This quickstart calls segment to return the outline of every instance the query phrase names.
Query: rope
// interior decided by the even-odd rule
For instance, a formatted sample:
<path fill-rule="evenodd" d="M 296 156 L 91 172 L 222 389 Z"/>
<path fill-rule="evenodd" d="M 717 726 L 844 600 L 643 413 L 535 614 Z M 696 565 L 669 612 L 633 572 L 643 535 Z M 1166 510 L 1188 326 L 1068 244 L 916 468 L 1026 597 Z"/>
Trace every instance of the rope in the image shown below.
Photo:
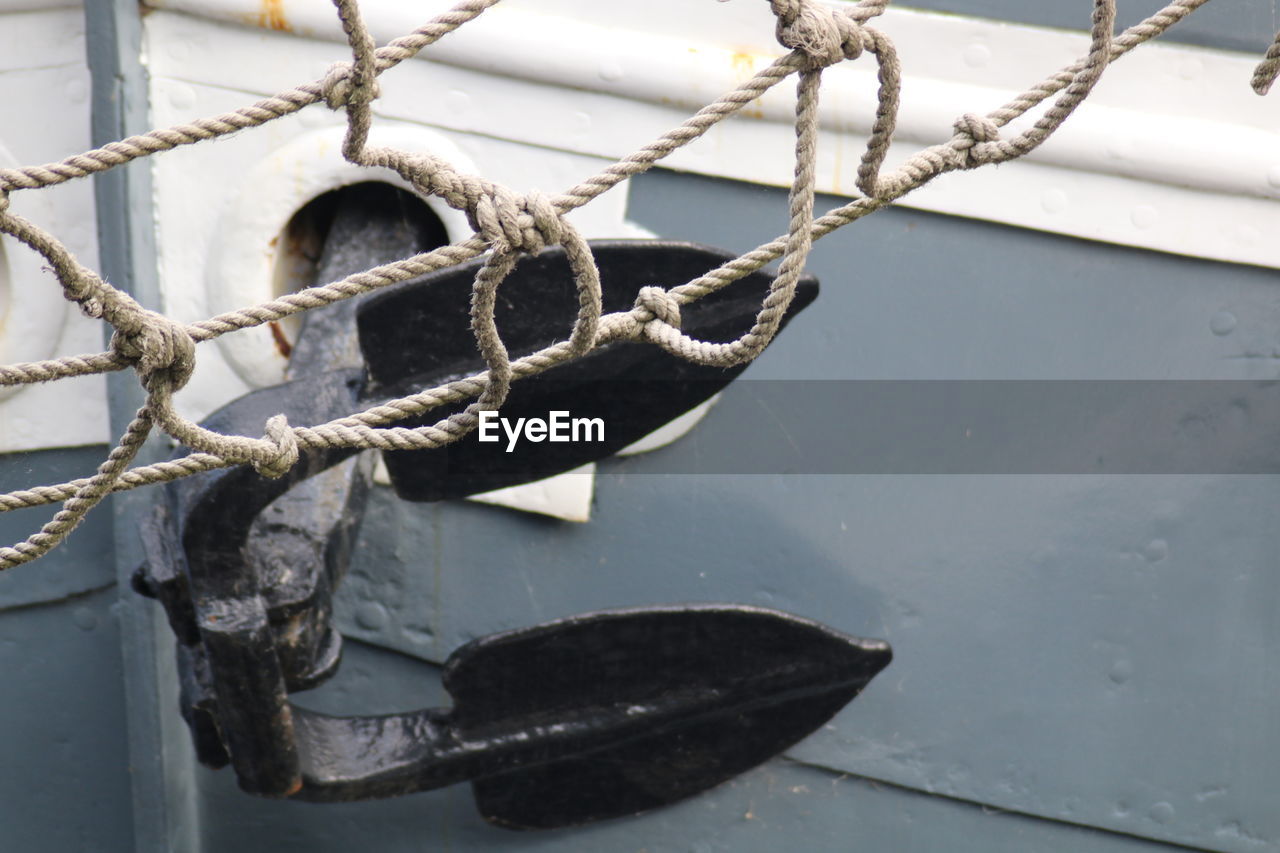
<path fill-rule="evenodd" d="M 1265 96 L 1269 92 L 1271 87 L 1280 73 L 1280 31 L 1274 38 L 1263 59 L 1256 68 L 1251 81 L 1251 86 L 1258 95 Z"/>
<path fill-rule="evenodd" d="M 68 300 L 115 329 L 108 352 L 0 366 L 0 385 L 29 384 L 132 368 L 147 393 L 146 403 L 93 477 L 0 495 L 0 511 L 64 502 L 55 518 L 25 540 L 0 551 L 0 570 L 31 561 L 57 545 L 106 495 L 237 464 L 251 464 L 262 476 L 282 477 L 308 449 L 347 448 L 390 450 L 431 449 L 456 441 L 477 426 L 479 412 L 501 407 L 513 381 L 542 373 L 612 341 L 644 341 L 699 364 L 729 366 L 752 361 L 773 338 L 792 299 L 813 241 L 891 203 L 945 172 L 978 168 L 1025 156 L 1049 138 L 1089 95 L 1110 63 L 1174 25 L 1209 0 L 1178 0 L 1114 38 L 1115 0 L 1094 0 L 1088 54 L 987 115 L 964 113 L 955 120 L 952 139 L 917 152 L 891 173 L 882 171 L 897 123 L 902 71 L 893 41 L 869 22 L 886 10 L 889 0 L 830 6 L 814 0 L 770 0 L 778 42 L 789 52 L 655 140 L 559 195 L 521 194 L 479 176 L 462 174 L 440 158 L 367 145 L 379 76 L 492 7 L 499 0 L 465 0 L 407 35 L 378 48 L 362 19 L 357 0 L 333 0 L 351 51 L 351 61 L 335 63 L 321 79 L 278 93 L 235 111 L 120 140 L 51 164 L 0 170 L 0 232 L 12 235 L 46 258 Z M 11 193 L 47 187 L 108 170 L 136 159 L 264 124 L 319 102 L 347 114 L 342 156 L 357 166 L 391 168 L 419 191 L 464 212 L 475 233 L 464 241 L 192 324 L 181 324 L 145 308 L 80 264 L 58 239 L 8 210 Z M 487 370 L 323 424 L 291 427 L 281 414 L 266 420 L 261 437 L 221 435 L 180 417 L 172 401 L 194 370 L 197 344 L 465 262 L 489 253 L 473 284 L 471 326 Z M 629 311 L 603 314 L 599 273 L 586 241 L 564 216 L 692 142 L 793 74 L 797 76 L 795 164 L 786 234 L 688 282 L 672 287 L 644 286 Z M 858 196 L 843 206 L 814 218 L 819 93 L 824 69 L 871 54 L 878 67 L 877 109 L 858 171 Z M 556 245 L 563 247 L 573 272 L 580 310 L 567 339 L 512 361 L 493 316 L 498 289 L 523 256 Z M 749 332 L 728 343 L 699 341 L 681 332 L 681 309 L 780 258 L 781 265 Z M 181 458 L 128 470 L 128 465 L 156 426 L 195 451 Z M 1253 88 L 1264 95 L 1280 72 L 1279 33 L 1254 75 Z M 413 428 L 388 425 L 466 400 L 467 408 L 429 425 Z M 1031 128 L 1005 139 L 1001 129 L 1053 98 Z"/>

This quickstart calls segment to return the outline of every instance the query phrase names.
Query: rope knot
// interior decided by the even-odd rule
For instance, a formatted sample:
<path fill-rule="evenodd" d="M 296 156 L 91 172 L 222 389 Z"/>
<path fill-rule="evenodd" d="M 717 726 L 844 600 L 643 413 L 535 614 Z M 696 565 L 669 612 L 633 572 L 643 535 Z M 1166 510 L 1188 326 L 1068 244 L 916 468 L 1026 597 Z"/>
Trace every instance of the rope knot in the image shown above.
<path fill-rule="evenodd" d="M 637 318 L 643 323 L 656 320 L 677 329 L 681 327 L 681 313 L 680 304 L 673 294 L 663 288 L 654 286 L 647 286 L 641 288 L 635 301 L 635 307 L 640 312 L 650 316 Z"/>
<path fill-rule="evenodd" d="M 252 459 L 253 468 L 262 476 L 274 479 L 283 476 L 297 463 L 300 453 L 297 439 L 285 416 L 281 414 L 269 419 L 266 424 L 264 441 L 274 447 L 270 450 L 266 450 Z"/>
<path fill-rule="evenodd" d="M 560 213 L 546 196 L 534 190 L 522 197 L 505 187 L 495 184 L 486 184 L 474 197 L 474 203 L 469 205 L 468 214 L 472 227 L 497 249 L 536 254 L 544 248 L 561 243 L 564 227 Z"/>
<path fill-rule="evenodd" d="M 955 145 L 968 167 L 980 165 L 989 161 L 993 154 L 988 148 L 989 144 L 999 141 L 1000 127 L 989 118 L 971 113 L 966 113 L 957 119 L 953 126 L 955 134 L 962 139 Z"/>
<path fill-rule="evenodd" d="M 966 137 L 974 144 L 993 142 L 999 139 L 1000 127 L 989 118 L 971 113 L 966 113 L 957 119 L 953 126 L 955 133 L 960 136 Z"/>
<path fill-rule="evenodd" d="M 136 323 L 132 322 L 126 327 L 118 327 L 111 340 L 110 347 L 116 354 L 133 363 L 144 386 L 150 390 L 154 381 L 161 379 L 174 391 L 183 387 L 189 379 L 195 367 L 195 342 L 182 324 L 153 311 L 137 309 Z"/>
<path fill-rule="evenodd" d="M 330 66 L 320 84 L 322 97 L 330 109 L 337 110 L 349 104 L 367 104 L 380 96 L 380 84 L 376 78 L 363 85 L 354 80 L 354 64 L 350 62 L 337 62 Z"/>
<path fill-rule="evenodd" d="M 863 30 L 859 22 L 848 10 L 834 8 L 813 0 L 770 0 L 777 20 L 776 37 L 783 46 L 800 51 L 808 57 L 813 68 L 823 68 L 846 59 L 856 59 L 863 51 Z"/>

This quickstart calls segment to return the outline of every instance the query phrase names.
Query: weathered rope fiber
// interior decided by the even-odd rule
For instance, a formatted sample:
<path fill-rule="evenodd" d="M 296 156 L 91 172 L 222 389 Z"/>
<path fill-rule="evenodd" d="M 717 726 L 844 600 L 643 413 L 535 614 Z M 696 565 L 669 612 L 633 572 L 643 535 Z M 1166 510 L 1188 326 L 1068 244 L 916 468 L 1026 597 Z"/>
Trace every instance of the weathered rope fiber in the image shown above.
<path fill-rule="evenodd" d="M 108 494 L 236 464 L 252 464 L 263 476 L 281 477 L 307 448 L 431 449 L 455 441 L 477 426 L 479 412 L 501 406 L 513 381 L 543 372 L 615 340 L 647 341 L 697 364 L 729 366 L 753 360 L 775 335 L 792 298 L 813 241 L 902 197 L 947 171 L 972 169 L 1025 156 L 1049 138 L 1091 93 L 1109 63 L 1179 22 L 1209 0 L 1179 0 L 1113 38 L 1116 0 L 1094 0 L 1088 54 L 987 115 L 965 113 L 956 120 L 952 139 L 917 152 L 891 173 L 882 172 L 898 118 L 902 70 L 891 38 L 868 23 L 888 7 L 888 0 L 833 6 L 814 0 L 770 0 L 779 43 L 791 51 L 659 138 L 559 195 L 522 194 L 478 176 L 461 174 L 440 158 L 367 145 L 380 75 L 495 5 L 499 0 L 465 0 L 413 32 L 377 48 L 354 0 L 333 0 L 351 51 L 352 61 L 336 63 L 322 79 L 288 90 L 232 112 L 124 139 L 55 163 L 0 171 L 0 228 L 46 258 L 68 299 L 115 331 L 109 351 L 0 367 L 0 385 L 27 384 L 133 368 L 147 393 L 146 404 L 92 478 L 0 494 L 0 511 L 64 502 L 62 510 L 30 538 L 0 551 L 0 570 L 31 561 L 54 547 Z M 355 165 L 392 169 L 419 190 L 465 213 L 475 232 L 468 240 L 185 326 L 148 310 L 80 264 L 58 239 L 8 210 L 11 193 L 51 186 L 120 166 L 132 160 L 267 123 L 319 102 L 347 112 L 343 156 Z M 281 415 L 267 420 L 262 437 L 218 434 L 180 417 L 172 401 L 194 370 L 197 343 L 355 296 L 478 257 L 489 252 L 473 286 L 471 325 L 487 371 L 323 424 L 291 427 Z M 794 73 L 797 77 L 795 168 L 786 234 L 675 288 L 644 286 L 630 311 L 603 314 L 599 275 L 588 244 L 564 216 L 698 138 Z M 819 90 L 824 69 L 867 54 L 873 56 L 879 71 L 877 110 L 858 172 L 858 198 L 817 218 L 814 213 Z M 512 361 L 493 319 L 496 293 L 521 256 L 555 245 L 565 248 L 577 287 L 580 311 L 566 340 Z M 681 332 L 680 309 L 781 257 L 780 269 L 749 331 L 728 344 L 699 341 Z M 128 465 L 155 426 L 195 451 L 183 458 L 128 470 Z M 1254 89 L 1264 95 L 1280 72 L 1279 33 L 1253 78 Z M 471 401 L 465 409 L 428 426 L 409 428 L 386 425 L 461 401 Z M 1005 139 L 1001 129 L 1049 100 L 1031 128 Z"/>

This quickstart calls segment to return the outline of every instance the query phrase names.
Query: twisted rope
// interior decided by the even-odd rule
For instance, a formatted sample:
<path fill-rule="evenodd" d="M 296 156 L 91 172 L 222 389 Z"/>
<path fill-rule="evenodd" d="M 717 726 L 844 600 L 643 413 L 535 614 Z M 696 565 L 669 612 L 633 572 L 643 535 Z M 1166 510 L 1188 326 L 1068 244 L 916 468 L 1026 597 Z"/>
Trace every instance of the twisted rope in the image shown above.
<path fill-rule="evenodd" d="M 333 0 L 350 48 L 352 61 L 335 63 L 320 80 L 298 86 L 232 112 L 124 139 L 55 163 L 0 170 L 0 232 L 11 234 L 47 259 L 68 300 L 115 329 L 107 352 L 0 366 L 0 385 L 28 384 L 132 368 L 147 393 L 146 403 L 93 477 L 0 495 L 0 511 L 64 502 L 52 520 L 24 541 L 0 550 L 0 570 L 36 559 L 61 542 L 96 504 L 113 492 L 161 483 L 235 464 L 250 464 L 265 477 L 283 476 L 306 450 L 327 448 L 430 449 L 455 441 L 477 426 L 479 412 L 501 406 L 513 381 L 542 373 L 611 341 L 647 341 L 690 361 L 724 367 L 751 361 L 769 344 L 789 306 L 813 241 L 889 204 L 947 171 L 977 168 L 1025 156 L 1049 138 L 1089 95 L 1109 63 L 1177 23 L 1209 0 L 1178 0 L 1114 38 L 1115 0 L 1095 0 L 1088 54 L 985 116 L 967 112 L 956 119 L 952 139 L 918 152 L 889 174 L 882 173 L 898 117 L 902 70 L 892 39 L 868 23 L 888 7 L 888 0 L 830 7 L 815 0 L 770 0 L 779 43 L 790 51 L 659 138 L 558 195 L 522 194 L 478 176 L 461 174 L 440 158 L 367 145 L 379 76 L 496 4 L 499 0 L 465 0 L 411 33 L 376 48 L 355 0 Z M 423 194 L 435 196 L 466 214 L 475 234 L 461 242 L 186 326 L 146 309 L 80 264 L 56 238 L 8 210 L 11 193 L 50 186 L 114 168 L 136 159 L 267 123 L 318 102 L 347 112 L 343 156 L 355 165 L 393 169 Z M 282 415 L 267 420 L 261 437 L 220 435 L 180 417 L 172 401 L 194 369 L 196 345 L 233 331 L 267 323 L 471 260 L 489 252 L 474 281 L 470 323 L 487 370 L 316 426 L 290 426 Z M 631 311 L 603 314 L 599 275 L 587 243 L 564 216 L 695 140 L 794 73 L 797 79 L 795 166 L 786 234 L 681 285 L 641 287 Z M 819 89 L 825 68 L 870 53 L 878 66 L 877 109 L 857 175 L 858 198 L 817 218 L 814 214 Z M 579 313 L 566 340 L 512 361 L 493 319 L 497 292 L 520 258 L 556 244 L 564 247 L 579 295 Z M 781 266 L 749 332 L 728 343 L 701 342 L 681 332 L 680 309 L 780 258 Z M 129 470 L 129 463 L 155 426 L 195 451 L 186 457 Z M 1264 95 L 1280 72 L 1279 33 L 1254 75 L 1254 89 Z M 467 408 L 429 425 L 414 428 L 387 426 L 465 400 Z M 1030 128 L 1006 140 L 1001 129 L 1051 98 L 1052 102 Z"/>

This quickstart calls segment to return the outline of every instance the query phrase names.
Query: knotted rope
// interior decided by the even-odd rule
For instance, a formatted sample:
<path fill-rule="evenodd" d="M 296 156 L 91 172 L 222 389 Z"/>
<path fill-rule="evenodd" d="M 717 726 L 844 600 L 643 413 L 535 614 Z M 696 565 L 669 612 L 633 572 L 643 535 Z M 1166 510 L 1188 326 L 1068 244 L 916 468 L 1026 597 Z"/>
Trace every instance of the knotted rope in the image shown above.
<path fill-rule="evenodd" d="M 856 59 L 863 53 L 863 28 L 850 9 L 833 7 L 810 0 L 771 0 L 771 7 L 777 19 L 776 36 L 781 45 L 798 51 L 807 57 L 809 69 L 824 68 L 846 59 Z"/>
<path fill-rule="evenodd" d="M 644 286 L 638 293 L 633 314 L 640 323 L 658 322 L 677 330 L 681 327 L 680 303 L 673 294 L 660 287 L 652 286 Z"/>
<path fill-rule="evenodd" d="M 1026 155 L 1048 139 L 1090 93 L 1109 63 L 1170 28 L 1209 0 L 1178 0 L 1113 39 L 1114 0 L 1095 0 L 1089 54 L 986 116 L 966 112 L 956 121 L 952 139 L 918 152 L 888 174 L 881 174 L 897 122 L 902 70 L 891 38 L 867 23 L 885 11 L 889 0 L 832 6 L 813 0 L 770 0 L 778 41 L 789 52 L 664 135 L 557 196 L 517 192 L 478 176 L 460 174 L 440 158 L 366 146 L 382 74 L 495 5 L 499 0 L 464 0 L 411 33 L 376 48 L 354 0 L 334 0 L 351 52 L 351 61 L 335 63 L 323 77 L 231 112 L 124 139 L 55 163 L 0 170 L 0 228 L 45 257 L 69 300 L 115 329 L 108 352 L 0 366 L 0 385 L 26 384 L 133 368 L 148 400 L 93 477 L 0 495 L 0 511 L 64 501 L 55 517 L 25 541 L 0 550 L 0 570 L 35 559 L 59 543 L 105 495 L 235 464 L 252 464 L 263 476 L 282 477 L 308 448 L 430 449 L 453 442 L 475 427 L 479 410 L 501 406 L 513 381 L 545 371 L 614 340 L 649 341 L 683 358 L 712 365 L 740 364 L 757 356 L 778 330 L 813 241 L 896 200 L 947 171 L 976 168 Z M 347 116 L 343 155 L 358 166 L 392 168 L 419 191 L 464 212 L 475 233 L 465 241 L 186 326 L 148 310 L 80 264 L 58 240 L 9 210 L 11 193 L 50 186 L 121 166 L 135 159 L 258 126 L 322 101 Z M 220 435 L 181 418 L 172 399 L 192 375 L 197 344 L 237 330 L 257 326 L 470 260 L 489 252 L 473 284 L 471 326 L 488 370 L 317 426 L 290 426 L 282 415 L 267 420 L 262 437 Z M 797 77 L 795 169 L 786 234 L 684 284 L 654 283 L 640 289 L 631 311 L 602 314 L 599 274 L 587 243 L 565 215 L 692 142 L 794 73 Z M 814 214 L 818 95 L 824 69 L 872 53 L 879 77 L 875 120 L 858 169 L 858 198 L 817 218 Z M 512 361 L 493 321 L 497 290 L 522 256 L 554 245 L 563 246 L 578 286 L 579 312 L 567 339 Z M 726 344 L 697 341 L 681 332 L 681 308 L 779 259 L 780 269 L 749 332 Z M 172 461 L 127 469 L 155 425 L 197 452 Z M 1254 75 L 1254 89 L 1264 95 L 1280 72 L 1279 33 Z M 449 404 L 471 400 L 464 410 L 425 427 L 387 426 Z M 1055 99 L 1030 129 L 1005 139 L 1000 129 L 1051 98 Z"/>

